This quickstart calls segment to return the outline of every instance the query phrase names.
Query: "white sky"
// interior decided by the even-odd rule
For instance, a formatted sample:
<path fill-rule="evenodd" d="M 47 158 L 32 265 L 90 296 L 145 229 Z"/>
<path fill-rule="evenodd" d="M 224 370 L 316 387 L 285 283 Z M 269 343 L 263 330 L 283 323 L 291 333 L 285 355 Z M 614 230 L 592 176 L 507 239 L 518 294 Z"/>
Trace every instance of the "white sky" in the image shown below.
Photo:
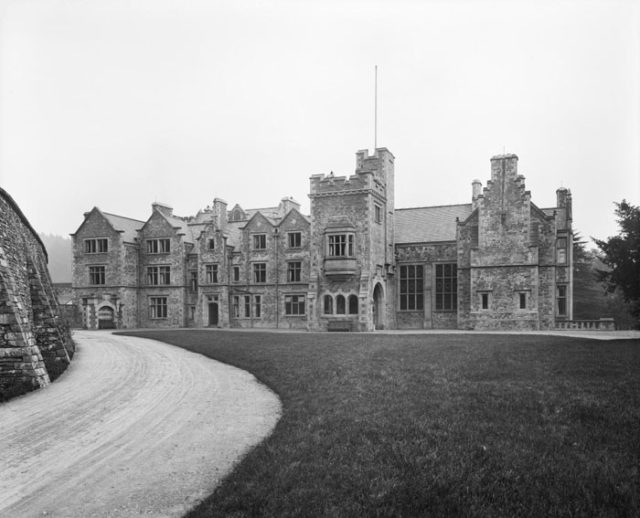
<path fill-rule="evenodd" d="M 282 197 L 292 195 L 308 210 L 309 175 L 317 173 L 353 174 L 356 149 L 373 148 L 374 64 L 379 66 L 379 145 L 389 148 L 396 156 L 396 208 L 469 202 L 474 177 L 485 183 L 490 175 L 490 156 L 506 151 L 518 154 L 520 169 L 538 207 L 554 206 L 556 187 L 570 187 L 574 198 L 574 225 L 583 235 L 603 238 L 617 233 L 613 202 L 623 199 L 640 204 L 640 3 L 632 0 L 582 1 L 288 1 L 78 0 L 10 0 L 0 4 L 0 184 L 14 197 L 38 232 L 66 234 L 76 231 L 85 212 L 98 205 L 102 210 L 145 220 L 154 200 L 171 204 L 178 215 L 192 215 L 218 197 L 247 208 L 277 205 Z"/>

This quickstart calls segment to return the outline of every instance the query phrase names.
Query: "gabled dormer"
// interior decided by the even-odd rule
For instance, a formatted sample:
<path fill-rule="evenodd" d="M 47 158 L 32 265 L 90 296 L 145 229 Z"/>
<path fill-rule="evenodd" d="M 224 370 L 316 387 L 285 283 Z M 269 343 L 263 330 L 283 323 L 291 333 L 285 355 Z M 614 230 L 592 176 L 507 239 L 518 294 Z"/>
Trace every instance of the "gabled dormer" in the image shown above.
<path fill-rule="evenodd" d="M 275 226 L 260 212 L 256 212 L 243 228 L 244 246 L 251 256 L 261 256 L 268 253 L 273 247 L 272 240 L 273 240 Z"/>

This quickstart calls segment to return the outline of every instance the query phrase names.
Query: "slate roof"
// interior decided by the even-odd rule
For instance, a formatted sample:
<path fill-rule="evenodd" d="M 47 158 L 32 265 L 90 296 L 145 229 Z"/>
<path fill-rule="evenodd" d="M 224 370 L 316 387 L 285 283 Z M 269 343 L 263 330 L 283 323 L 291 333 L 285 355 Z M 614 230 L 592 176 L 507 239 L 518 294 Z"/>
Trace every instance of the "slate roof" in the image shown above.
<path fill-rule="evenodd" d="M 108 220 L 115 230 L 122 232 L 122 239 L 126 242 L 133 243 L 137 236 L 137 232 L 145 223 L 145 222 L 122 216 L 103 212 L 104 217 Z"/>
<path fill-rule="evenodd" d="M 188 224 L 188 222 L 181 218 L 176 216 L 165 216 L 165 217 L 173 227 L 178 227 L 178 233 L 184 234 L 183 239 L 186 242 L 191 243 L 195 243 L 194 235 L 193 234 L 192 229 Z"/>
<path fill-rule="evenodd" d="M 227 245 L 234 247 L 237 252 L 240 248 L 242 240 L 242 228 L 246 225 L 246 221 L 236 221 L 234 222 L 228 222 L 226 229 L 228 237 L 227 241 Z"/>
<path fill-rule="evenodd" d="M 396 244 L 407 243 L 450 241 L 456 240 L 456 217 L 462 222 L 472 214 L 472 204 L 466 204 L 399 209 L 395 210 L 395 240 Z"/>

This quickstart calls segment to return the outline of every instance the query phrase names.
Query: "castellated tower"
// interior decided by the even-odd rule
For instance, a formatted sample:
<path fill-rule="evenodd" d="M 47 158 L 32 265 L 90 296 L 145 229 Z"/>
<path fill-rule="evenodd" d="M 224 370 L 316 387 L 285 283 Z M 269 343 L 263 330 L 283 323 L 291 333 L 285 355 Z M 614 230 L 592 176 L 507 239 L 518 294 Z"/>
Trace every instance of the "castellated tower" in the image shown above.
<path fill-rule="evenodd" d="M 356 171 L 352 176 L 314 175 L 310 178 L 311 213 L 309 301 L 309 328 L 317 330 L 345 330 L 364 331 L 395 327 L 394 296 L 394 156 L 385 148 L 377 148 L 371 157 L 366 149 L 356 152 Z"/>

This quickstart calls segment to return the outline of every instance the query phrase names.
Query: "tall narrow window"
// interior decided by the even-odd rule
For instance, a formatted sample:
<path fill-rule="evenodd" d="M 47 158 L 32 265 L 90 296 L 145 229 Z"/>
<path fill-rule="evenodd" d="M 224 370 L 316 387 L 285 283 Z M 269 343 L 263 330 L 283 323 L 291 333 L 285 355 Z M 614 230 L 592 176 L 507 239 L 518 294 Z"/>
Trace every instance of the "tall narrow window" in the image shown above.
<path fill-rule="evenodd" d="M 357 314 L 358 312 L 358 297 L 355 295 L 350 295 L 348 299 L 348 306 L 349 314 Z"/>
<path fill-rule="evenodd" d="M 301 242 L 302 244 L 301 236 L 301 232 L 289 232 L 288 235 L 288 244 L 289 248 L 301 248 Z"/>
<path fill-rule="evenodd" d="M 382 207 L 379 205 L 375 204 L 374 206 L 375 218 L 375 222 L 378 223 L 382 223 Z"/>
<path fill-rule="evenodd" d="M 208 241 L 208 249 L 210 250 L 214 250 L 215 248 L 215 239 L 213 238 L 209 238 Z"/>
<path fill-rule="evenodd" d="M 253 263 L 254 281 L 256 283 L 266 283 L 266 263 Z"/>
<path fill-rule="evenodd" d="M 251 298 L 249 295 L 245 295 L 244 298 L 244 316 L 248 319 L 251 315 Z"/>
<path fill-rule="evenodd" d="M 257 318 L 261 318 L 261 295 L 255 295 L 254 298 L 254 317 Z"/>
<path fill-rule="evenodd" d="M 324 298 L 324 314 L 328 315 L 333 314 L 333 297 L 330 295 L 325 295 Z"/>
<path fill-rule="evenodd" d="M 240 267 L 238 266 L 233 266 L 233 281 L 235 282 L 239 282 L 240 280 Z"/>
<path fill-rule="evenodd" d="M 436 264 L 436 277 L 435 275 L 436 287 L 435 292 L 436 302 L 435 306 L 437 311 L 455 311 L 457 308 L 457 266 L 454 262 L 447 264 Z"/>
<path fill-rule="evenodd" d="M 301 262 L 289 262 L 287 266 L 287 282 L 301 282 Z"/>
<path fill-rule="evenodd" d="M 344 314 L 346 313 L 346 309 L 345 298 L 343 295 L 337 295 L 336 300 L 336 313 L 339 314 Z"/>
<path fill-rule="evenodd" d="M 198 272 L 196 271 L 191 271 L 189 272 L 190 276 L 190 283 L 191 291 L 196 291 L 198 286 Z"/>
<path fill-rule="evenodd" d="M 489 309 L 489 293 L 481 293 L 481 307 L 484 311 L 485 310 Z"/>
<path fill-rule="evenodd" d="M 240 297 L 238 296 L 233 296 L 232 303 L 232 309 L 234 318 L 239 318 L 240 314 Z"/>
<path fill-rule="evenodd" d="M 266 249 L 266 234 L 257 234 L 253 235 L 253 249 L 258 250 Z"/>
<path fill-rule="evenodd" d="M 557 316 L 567 316 L 567 285 L 558 285 L 557 288 Z"/>
<path fill-rule="evenodd" d="M 527 298 L 526 293 L 519 293 L 519 308 L 522 309 L 526 309 L 527 305 Z"/>
<path fill-rule="evenodd" d="M 400 270 L 400 310 L 422 310 L 424 306 L 423 283 L 423 265 L 401 265 Z"/>
<path fill-rule="evenodd" d="M 219 282 L 218 277 L 218 264 L 206 264 L 205 267 L 205 272 L 206 282 L 209 284 L 214 284 Z"/>

